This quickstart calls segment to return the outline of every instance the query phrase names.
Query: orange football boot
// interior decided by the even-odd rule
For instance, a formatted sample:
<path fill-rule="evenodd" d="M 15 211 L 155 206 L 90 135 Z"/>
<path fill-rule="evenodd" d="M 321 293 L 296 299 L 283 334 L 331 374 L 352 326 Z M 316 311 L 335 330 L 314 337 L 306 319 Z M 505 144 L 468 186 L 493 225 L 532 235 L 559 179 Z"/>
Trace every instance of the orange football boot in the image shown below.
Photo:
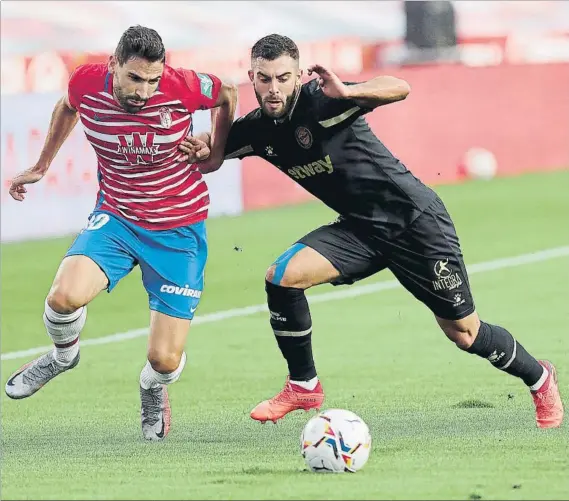
<path fill-rule="evenodd" d="M 258 404 L 251 412 L 251 418 L 261 422 L 272 421 L 275 423 L 289 413 L 293 411 L 303 409 L 306 411 L 313 409 L 319 410 L 323 404 L 324 398 L 324 393 L 320 381 L 313 390 L 308 390 L 290 382 L 290 376 L 288 376 L 283 390 L 270 400 L 266 400 Z"/>
<path fill-rule="evenodd" d="M 560 426 L 563 420 L 564 410 L 558 386 L 556 368 L 548 361 L 544 361 L 540 360 L 539 362 L 543 367 L 547 369 L 549 373 L 548 377 L 540 389 L 536 391 L 531 391 L 536 410 L 536 420 L 538 428 L 555 428 Z"/>

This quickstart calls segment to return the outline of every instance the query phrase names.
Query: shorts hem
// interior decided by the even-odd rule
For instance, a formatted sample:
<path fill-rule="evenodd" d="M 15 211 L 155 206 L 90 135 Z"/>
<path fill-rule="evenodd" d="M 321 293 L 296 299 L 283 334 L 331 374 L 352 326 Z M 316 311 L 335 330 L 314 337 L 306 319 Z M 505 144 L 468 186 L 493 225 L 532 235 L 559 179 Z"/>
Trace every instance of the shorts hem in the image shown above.
<path fill-rule="evenodd" d="M 468 309 L 456 314 L 456 315 L 451 316 L 454 318 L 449 318 L 449 316 L 442 316 L 434 312 L 433 313 L 439 318 L 444 319 L 442 320 L 455 321 L 462 320 L 476 311 L 476 309 L 473 305 L 473 307 L 469 308 Z"/>
<path fill-rule="evenodd" d="M 166 308 L 154 307 L 150 306 L 149 309 L 173 318 L 181 319 L 186 320 L 193 320 L 194 316 L 194 314 L 189 313 L 189 314 L 185 316 L 177 313 L 173 314 L 171 310 L 167 311 L 166 312 Z"/>
<path fill-rule="evenodd" d="M 301 239 L 296 242 L 310 248 L 322 256 L 329 261 L 332 265 L 338 272 L 340 275 L 337 280 L 347 276 L 346 275 L 345 270 L 341 269 L 344 267 L 332 256 L 325 254 L 319 249 L 307 242 Z"/>

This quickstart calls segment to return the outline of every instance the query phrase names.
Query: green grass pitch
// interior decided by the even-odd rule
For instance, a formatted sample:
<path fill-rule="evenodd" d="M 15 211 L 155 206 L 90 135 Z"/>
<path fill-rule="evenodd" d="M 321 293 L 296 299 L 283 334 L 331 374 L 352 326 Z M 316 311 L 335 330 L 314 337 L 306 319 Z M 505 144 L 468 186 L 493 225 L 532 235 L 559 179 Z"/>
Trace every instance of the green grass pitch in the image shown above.
<path fill-rule="evenodd" d="M 358 474 L 318 475 L 306 472 L 300 452 L 300 433 L 310 414 L 295 412 L 277 425 L 261 425 L 248 418 L 251 407 L 281 389 L 286 370 L 264 313 L 193 326 L 187 344 L 188 364 L 179 382 L 170 388 L 173 415 L 172 430 L 164 443 L 145 443 L 140 435 L 138 377 L 145 360 L 145 337 L 83 348 L 79 367 L 55 380 L 30 399 L 13 402 L 2 393 L 2 499 L 566 499 L 569 494 L 569 420 L 558 430 L 537 430 L 532 401 L 522 382 L 493 369 L 487 362 L 457 350 L 438 329 L 429 311 L 401 288 L 312 305 L 315 359 L 326 393 L 326 407 L 351 409 L 370 425 L 374 445 L 368 465 Z M 437 188 L 457 225 L 467 265 L 569 245 L 569 170 Z M 310 229 L 333 220 L 334 214 L 319 203 L 308 204 L 209 221 L 210 257 L 206 273 L 206 289 L 197 315 L 264 303 L 264 270 L 285 248 Z M 508 328 L 530 352 L 557 364 L 563 398 L 569 398 L 569 256 L 480 273 L 470 277 L 480 317 Z M 1 350 L 3 354 L 49 344 L 42 322 L 43 302 L 59 262 L 71 240 L 67 238 L 1 246 Z M 91 305 L 82 339 L 93 339 L 148 325 L 147 299 L 137 269 L 110 294 L 102 294 Z M 2 383 L 29 358 L 2 361 Z M 309 292 L 309 296 L 340 289 L 325 285 Z M 386 271 L 365 283 L 393 279 Z"/>

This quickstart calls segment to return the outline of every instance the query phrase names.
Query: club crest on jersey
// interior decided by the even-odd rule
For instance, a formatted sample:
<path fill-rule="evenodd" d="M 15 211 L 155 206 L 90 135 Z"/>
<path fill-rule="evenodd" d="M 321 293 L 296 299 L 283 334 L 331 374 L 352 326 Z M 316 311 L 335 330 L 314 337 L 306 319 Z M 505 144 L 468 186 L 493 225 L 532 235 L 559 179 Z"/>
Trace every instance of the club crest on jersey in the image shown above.
<path fill-rule="evenodd" d="M 172 117 L 169 109 L 165 107 L 163 107 L 159 109 L 159 114 L 161 122 L 161 124 L 164 128 L 168 129 L 171 127 L 172 123 Z"/>
<path fill-rule="evenodd" d="M 305 126 L 301 126 L 296 129 L 295 134 L 296 139 L 299 145 L 304 149 L 308 149 L 312 146 L 313 142 L 313 138 L 311 133 L 308 128 L 304 127 Z"/>
<path fill-rule="evenodd" d="M 149 164 L 154 162 L 153 156 L 159 154 L 159 145 L 154 145 L 155 132 L 143 134 L 135 133 L 128 135 L 118 135 L 119 144 L 117 148 L 117 153 L 124 155 L 126 160 L 133 164 Z"/>

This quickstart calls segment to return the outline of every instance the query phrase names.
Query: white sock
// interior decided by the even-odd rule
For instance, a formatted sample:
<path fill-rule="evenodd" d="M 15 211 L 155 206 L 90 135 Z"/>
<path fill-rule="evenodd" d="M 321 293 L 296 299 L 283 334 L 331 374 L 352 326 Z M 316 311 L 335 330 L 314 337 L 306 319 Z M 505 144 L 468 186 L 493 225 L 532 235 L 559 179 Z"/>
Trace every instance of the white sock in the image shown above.
<path fill-rule="evenodd" d="M 144 389 L 154 388 L 163 385 L 167 385 L 176 382 L 179 378 L 185 366 L 187 357 L 185 352 L 183 352 L 180 363 L 177 369 L 169 373 L 159 373 L 153 369 L 149 361 L 146 364 L 142 370 L 140 376 L 140 386 Z"/>
<path fill-rule="evenodd" d="M 85 324 L 87 313 L 87 308 L 83 307 L 70 314 L 64 314 L 56 312 L 45 301 L 44 317 L 43 317 L 47 332 L 54 344 L 54 356 L 57 362 L 62 365 L 69 365 L 77 355 L 79 351 L 79 335 Z"/>
<path fill-rule="evenodd" d="M 314 390 L 317 385 L 319 380 L 317 376 L 316 376 L 308 381 L 297 381 L 291 380 L 290 383 L 294 384 L 308 390 Z"/>
<path fill-rule="evenodd" d="M 544 367 L 543 373 L 539 380 L 533 385 L 529 387 L 531 391 L 536 391 L 540 389 L 548 378 L 549 374 L 548 370 Z"/>

